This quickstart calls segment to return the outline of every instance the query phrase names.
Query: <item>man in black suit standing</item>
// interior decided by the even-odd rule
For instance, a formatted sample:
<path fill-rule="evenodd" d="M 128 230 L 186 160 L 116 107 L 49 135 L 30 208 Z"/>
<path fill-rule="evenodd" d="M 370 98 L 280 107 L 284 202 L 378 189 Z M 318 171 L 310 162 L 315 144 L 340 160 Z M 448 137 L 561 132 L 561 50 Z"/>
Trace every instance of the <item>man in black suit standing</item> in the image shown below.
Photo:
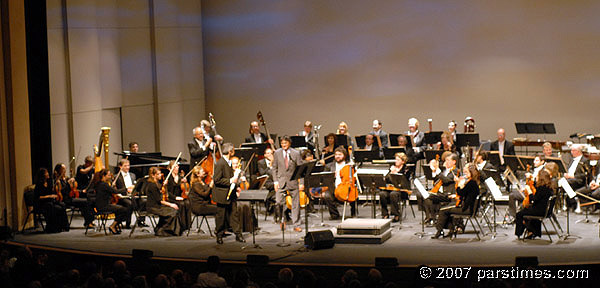
<path fill-rule="evenodd" d="M 231 158 L 235 153 L 233 144 L 229 143 L 225 143 L 222 147 L 223 156 L 216 162 L 214 169 L 214 184 L 213 199 L 217 204 L 216 226 L 217 236 L 217 244 L 223 244 L 223 236 L 228 226 L 232 227 L 233 231 L 236 235 L 236 241 L 241 242 L 245 242 L 241 230 L 241 225 L 239 215 L 237 209 L 237 197 L 241 189 L 237 186 L 238 180 L 243 180 L 244 176 L 239 174 L 239 172 L 235 172 L 231 165 Z M 229 194 L 230 186 L 235 183 L 235 187 L 231 194 Z"/>
<path fill-rule="evenodd" d="M 267 175 L 267 177 L 262 188 L 266 189 L 269 191 L 265 201 L 266 209 L 269 213 L 274 209 L 272 207 L 275 202 L 275 194 L 273 178 L 272 166 L 274 158 L 273 155 L 273 150 L 270 148 L 266 148 L 264 154 L 264 158 L 257 162 L 259 176 Z M 274 220 L 277 222 L 277 219 Z"/>
<path fill-rule="evenodd" d="M 204 136 L 204 132 L 201 127 L 195 127 L 193 130 L 194 137 L 192 141 L 188 143 L 188 147 L 190 154 L 190 169 L 203 159 L 204 157 L 208 155 L 211 148 L 212 138 L 209 137 L 205 138 Z"/>
<path fill-rule="evenodd" d="M 249 136 L 245 138 L 245 143 L 269 143 L 273 146 L 273 140 L 268 138 L 268 136 L 260 131 L 260 127 L 258 122 L 253 120 L 250 124 L 249 131 Z"/>
<path fill-rule="evenodd" d="M 290 137 L 286 135 L 282 137 L 280 142 L 281 148 L 275 151 L 274 158 L 272 166 L 274 179 L 274 188 L 276 192 L 276 201 L 278 206 L 277 210 L 288 209 L 285 205 L 285 200 L 286 192 L 289 192 L 292 198 L 292 224 L 296 232 L 301 232 L 300 203 L 299 189 L 303 191 L 303 183 L 299 184 L 299 180 L 292 180 L 291 178 L 296 166 L 301 165 L 303 161 L 298 151 L 290 147 L 291 143 Z M 280 215 L 284 215 L 282 212 Z"/>
<path fill-rule="evenodd" d="M 502 172 L 504 172 L 506 168 L 506 165 L 504 161 L 504 155 L 515 155 L 514 144 L 510 141 L 506 140 L 505 135 L 505 129 L 501 128 L 497 130 L 497 140 L 492 142 L 490 145 L 490 151 L 499 151 L 500 164 L 498 168 Z M 509 181 L 507 179 L 506 187 L 506 191 L 510 193 L 511 186 Z"/>

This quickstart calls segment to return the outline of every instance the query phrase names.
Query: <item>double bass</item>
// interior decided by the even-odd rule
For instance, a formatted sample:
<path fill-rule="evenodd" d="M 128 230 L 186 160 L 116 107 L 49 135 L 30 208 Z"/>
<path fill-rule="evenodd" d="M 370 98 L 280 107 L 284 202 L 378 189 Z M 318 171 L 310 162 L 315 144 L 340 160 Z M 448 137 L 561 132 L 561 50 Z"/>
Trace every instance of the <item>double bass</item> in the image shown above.
<path fill-rule="evenodd" d="M 263 115 L 261 111 L 258 111 L 257 114 L 257 118 L 262 126 L 266 129 L 265 130 L 268 140 L 270 147 L 273 151 L 275 151 L 275 147 L 274 146 L 271 142 L 273 142 L 266 125 L 266 123 L 263 117 Z"/>

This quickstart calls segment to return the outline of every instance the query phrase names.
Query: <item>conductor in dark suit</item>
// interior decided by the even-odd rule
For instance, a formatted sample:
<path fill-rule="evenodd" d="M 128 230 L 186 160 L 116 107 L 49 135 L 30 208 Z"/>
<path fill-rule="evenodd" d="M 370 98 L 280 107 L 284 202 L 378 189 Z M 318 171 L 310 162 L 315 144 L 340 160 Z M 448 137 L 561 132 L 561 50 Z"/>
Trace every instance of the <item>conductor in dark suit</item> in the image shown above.
<path fill-rule="evenodd" d="M 204 132 L 201 127 L 197 127 L 193 129 L 194 137 L 192 141 L 188 143 L 188 147 L 190 154 L 190 167 L 193 167 L 205 157 L 209 154 L 210 149 L 212 142 L 212 138 L 208 137 L 204 138 Z"/>
<path fill-rule="evenodd" d="M 217 236 L 217 244 L 223 244 L 223 236 L 228 226 L 232 227 L 233 231 L 236 235 L 236 241 L 241 242 L 245 242 L 241 230 L 240 219 L 237 210 L 237 196 L 241 190 L 236 184 L 233 193 L 229 194 L 230 185 L 238 182 L 238 175 L 231 166 L 231 158 L 235 153 L 233 144 L 229 143 L 225 143 L 222 147 L 223 156 L 216 163 L 214 169 L 214 186 L 213 199 L 217 204 L 216 226 Z"/>
<path fill-rule="evenodd" d="M 299 185 L 298 180 L 292 180 L 291 178 L 295 168 L 303 162 L 300 153 L 296 150 L 290 147 L 291 141 L 289 136 L 286 135 L 282 137 L 280 142 L 281 148 L 275 151 L 274 156 L 273 165 L 272 165 L 274 180 L 274 188 L 276 192 L 276 201 L 279 210 L 288 209 L 285 205 L 285 200 L 286 192 L 289 192 L 292 198 L 292 224 L 296 232 L 301 232 L 300 208 L 299 189 L 303 189 L 303 185 Z M 284 215 L 282 212 L 280 215 Z"/>

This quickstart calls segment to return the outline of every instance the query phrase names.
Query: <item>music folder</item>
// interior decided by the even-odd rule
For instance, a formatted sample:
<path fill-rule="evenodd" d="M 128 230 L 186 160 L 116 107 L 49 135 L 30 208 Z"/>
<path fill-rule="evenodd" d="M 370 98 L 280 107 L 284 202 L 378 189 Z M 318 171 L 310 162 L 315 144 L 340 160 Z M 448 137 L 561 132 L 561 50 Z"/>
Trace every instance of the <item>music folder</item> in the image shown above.
<path fill-rule="evenodd" d="M 376 159 L 379 159 L 379 151 L 375 150 L 354 150 L 354 157 L 355 162 L 361 163 L 364 162 L 371 162 Z"/>
<path fill-rule="evenodd" d="M 442 160 L 441 157 L 444 152 L 445 151 L 441 150 L 434 149 L 432 150 L 424 150 L 426 162 L 428 164 L 431 160 L 436 159 L 436 156 L 439 155 L 439 161 L 442 162 L 443 162 L 443 158 Z M 440 164 L 441 166 L 441 163 Z"/>
<path fill-rule="evenodd" d="M 291 142 L 291 147 L 294 148 L 304 147 L 308 147 L 307 143 L 305 139 L 305 136 L 290 136 Z"/>
<path fill-rule="evenodd" d="M 406 138 L 407 142 L 407 149 L 410 148 L 412 148 L 412 141 L 409 139 L 411 139 L 409 135 L 401 134 L 389 134 L 389 140 L 390 146 L 399 146 L 398 142 L 398 138 L 399 136 L 403 136 Z"/>
<path fill-rule="evenodd" d="M 546 162 L 553 162 L 557 164 L 560 173 L 566 173 L 567 171 L 566 165 L 562 159 L 563 158 L 557 157 L 546 157 Z"/>
<path fill-rule="evenodd" d="M 406 152 L 405 148 L 397 147 L 384 147 L 383 149 L 384 159 L 395 159 L 395 154 L 401 152 L 406 153 Z"/>
<path fill-rule="evenodd" d="M 456 147 L 459 148 L 469 146 L 478 147 L 480 144 L 479 133 L 457 133 L 456 136 Z"/>
<path fill-rule="evenodd" d="M 441 141 L 441 136 L 443 133 L 443 131 L 431 131 L 429 132 L 425 132 L 424 140 L 424 144 L 435 144 Z"/>
<path fill-rule="evenodd" d="M 560 179 L 559 179 L 558 183 L 560 187 L 561 187 L 564 189 L 567 194 L 569 198 L 574 198 L 576 195 L 575 191 L 572 188 L 566 179 L 564 177 Z"/>
<path fill-rule="evenodd" d="M 407 178 L 406 175 L 399 173 L 388 173 L 389 177 L 392 183 L 396 188 L 410 190 L 411 188 L 410 182 Z"/>

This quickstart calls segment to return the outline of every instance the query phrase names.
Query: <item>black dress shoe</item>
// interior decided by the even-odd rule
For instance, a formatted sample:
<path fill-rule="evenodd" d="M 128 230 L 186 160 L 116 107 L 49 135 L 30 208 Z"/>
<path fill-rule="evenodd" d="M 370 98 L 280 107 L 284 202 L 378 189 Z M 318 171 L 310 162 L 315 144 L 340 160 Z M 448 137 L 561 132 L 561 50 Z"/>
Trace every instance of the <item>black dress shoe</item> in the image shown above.
<path fill-rule="evenodd" d="M 136 226 L 143 227 L 149 227 L 146 223 L 142 222 L 140 222 L 136 224 L 138 225 Z"/>
<path fill-rule="evenodd" d="M 399 216 L 394 216 L 393 220 L 391 221 L 393 222 L 396 223 L 394 222 L 399 222 Z"/>
<path fill-rule="evenodd" d="M 530 234 L 529 234 L 524 238 L 528 240 L 533 240 L 535 237 L 536 236 L 532 233 Z"/>
<path fill-rule="evenodd" d="M 218 236 L 216 241 L 218 245 L 219 244 L 223 244 L 223 238 Z"/>
<path fill-rule="evenodd" d="M 245 243 L 246 241 L 241 234 L 237 234 L 236 237 L 236 241 L 238 242 Z"/>
<path fill-rule="evenodd" d="M 439 237 L 444 235 L 443 230 L 438 230 L 435 235 L 430 238 L 434 239 L 438 239 Z"/>

